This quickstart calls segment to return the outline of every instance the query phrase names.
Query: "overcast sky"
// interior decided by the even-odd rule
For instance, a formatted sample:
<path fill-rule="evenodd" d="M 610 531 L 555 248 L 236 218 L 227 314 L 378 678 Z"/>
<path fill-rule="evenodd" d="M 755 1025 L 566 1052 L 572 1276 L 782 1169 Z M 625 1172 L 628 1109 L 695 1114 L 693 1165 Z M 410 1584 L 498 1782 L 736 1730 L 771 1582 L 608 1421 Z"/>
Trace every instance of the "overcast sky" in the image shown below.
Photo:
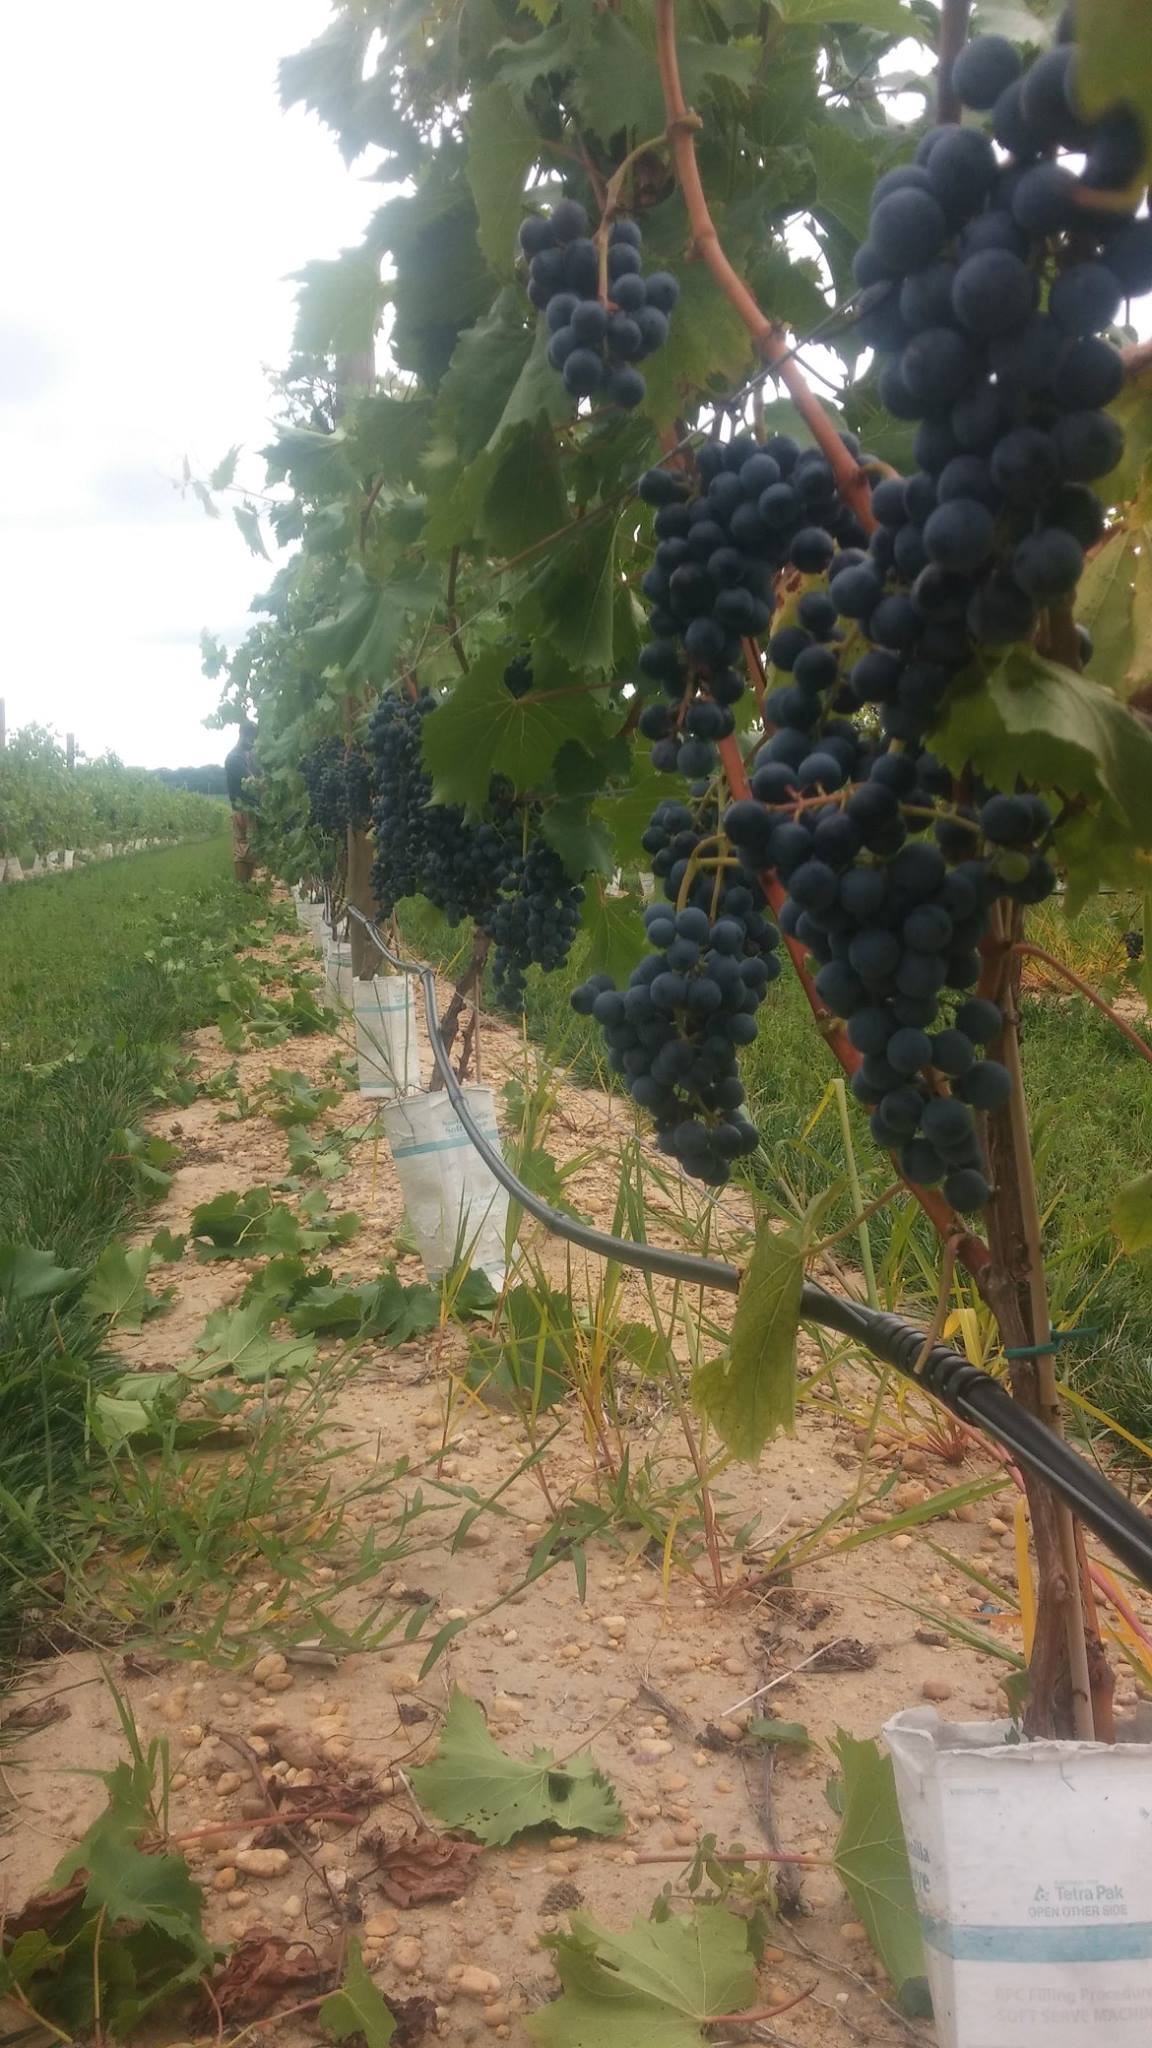
<path fill-rule="evenodd" d="M 11 0 L 4 6 L 0 118 L 0 179 L 5 196 L 0 275 L 0 554 L 4 623 L 0 685 L 10 729 L 36 719 L 71 731 L 90 755 L 108 748 L 146 766 L 222 759 L 229 737 L 202 729 L 217 689 L 200 675 L 198 635 L 205 626 L 236 644 L 251 596 L 272 572 L 249 554 L 230 516 L 214 523 L 171 488 L 185 452 L 203 474 L 234 440 L 256 449 L 269 439 L 264 365 L 281 365 L 291 344 L 294 292 L 289 273 L 358 239 L 383 190 L 346 169 L 332 139 L 314 118 L 278 108 L 276 62 L 320 33 L 328 18 L 327 0 L 207 0 L 176 10 L 157 0 Z"/>

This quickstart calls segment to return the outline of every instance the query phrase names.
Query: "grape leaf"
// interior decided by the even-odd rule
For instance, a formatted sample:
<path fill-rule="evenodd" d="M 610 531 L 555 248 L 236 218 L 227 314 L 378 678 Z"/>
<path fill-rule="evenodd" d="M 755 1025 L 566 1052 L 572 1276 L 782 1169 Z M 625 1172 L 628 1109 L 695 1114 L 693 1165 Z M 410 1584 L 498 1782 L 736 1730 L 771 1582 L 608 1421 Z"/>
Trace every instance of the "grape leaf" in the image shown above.
<path fill-rule="evenodd" d="M 891 153 L 891 141 L 884 135 L 869 144 L 824 113 L 820 121 L 809 128 L 805 139 L 816 171 L 816 206 L 832 214 L 856 240 L 864 240 L 868 229 L 870 195 L 880 162 Z"/>
<path fill-rule="evenodd" d="M 572 1915 L 571 1931 L 549 1940 L 563 1988 L 561 1997 L 531 2016 L 527 2023 L 531 2036 L 545 2048 L 704 2048 L 703 2027 L 713 2018 L 754 2006 L 756 1984 L 748 1945 L 749 1927 L 720 1905 L 705 1904 L 658 1921 L 637 1917 L 625 1934 L 604 1929 L 584 1914 Z"/>
<path fill-rule="evenodd" d="M 677 270 L 681 291 L 667 342 L 653 357 L 645 359 L 643 370 L 648 388 L 643 410 L 659 425 L 670 427 L 698 394 L 739 384 L 753 365 L 754 353 L 746 327 L 727 299 L 718 296 L 704 265 L 690 264 Z"/>
<path fill-rule="evenodd" d="M 468 176 L 477 211 L 479 244 L 493 272 L 502 278 L 512 275 L 517 253 L 517 231 L 524 209 L 524 188 L 527 175 L 539 154 L 540 140 L 536 125 L 527 118 L 520 101 L 505 85 L 498 82 L 482 87 L 474 96 L 468 114 Z"/>
<path fill-rule="evenodd" d="M 1087 116 L 1099 116 L 1120 101 L 1135 107 L 1143 118 L 1146 133 L 1152 133 L 1152 16 L 1144 0 L 1093 0 L 1091 5 L 1080 7 L 1077 19 L 1077 94 Z"/>
<path fill-rule="evenodd" d="M 707 1362 L 693 1377 L 693 1397 L 699 1409 L 713 1423 L 729 1451 L 740 1460 L 755 1461 L 767 1441 L 781 1429 L 791 1432 L 795 1417 L 795 1357 L 805 1253 L 801 1239 L 792 1231 L 776 1229 L 767 1221 L 761 1225 L 752 1258 L 741 1283 L 727 1356 Z"/>
<path fill-rule="evenodd" d="M 269 1334 L 271 1304 L 258 1298 L 241 1308 L 215 1310 L 208 1318 L 195 1346 L 200 1362 L 183 1370 L 198 1378 L 231 1369 L 244 1382 L 306 1370 L 315 1360 L 315 1347 L 309 1339 L 278 1339 Z"/>
<path fill-rule="evenodd" d="M 635 901 L 629 898 L 611 894 L 598 877 L 589 877 L 581 914 L 581 924 L 589 936 L 589 945 L 585 963 L 588 973 L 608 973 L 618 985 L 623 985 L 646 950 L 645 929 Z"/>
<path fill-rule="evenodd" d="M 365 2048 L 387 2048 L 395 2032 L 395 2020 L 364 1965 L 359 1943 L 353 1938 L 349 1941 L 342 1985 L 320 2005 L 318 2018 L 321 2025 L 338 2044 L 354 2037 L 364 2040 Z"/>
<path fill-rule="evenodd" d="M 421 461 L 431 431 L 432 413 L 431 401 L 413 394 L 402 398 L 383 391 L 365 395 L 359 402 L 348 436 L 348 454 L 357 471 L 389 483 L 414 482 L 419 478 Z"/>
<path fill-rule="evenodd" d="M 1094 644 L 1090 667 L 1093 678 L 1122 697 L 1128 694 L 1124 686 L 1135 651 L 1134 618 L 1134 577 L 1141 545 L 1147 547 L 1146 533 L 1118 528 L 1087 560 L 1077 594 L 1076 617 L 1090 631 Z"/>
<path fill-rule="evenodd" d="M 343 250 L 336 258 L 311 260 L 292 280 L 299 285 L 293 347 L 304 355 L 363 355 L 371 350 L 383 303 L 379 256 L 375 250 L 359 246 Z"/>
<path fill-rule="evenodd" d="M 748 1723 L 747 1734 L 771 1745 L 794 1745 L 798 1747 L 810 1746 L 811 1738 L 804 1724 L 768 1718 L 755 1718 Z"/>
<path fill-rule="evenodd" d="M 486 446 L 495 432 L 533 346 L 536 323 L 529 327 L 522 295 L 516 286 L 504 287 L 484 315 L 460 336 L 437 395 L 436 422 L 438 433 L 450 435 L 455 448 L 446 466 L 453 478 L 459 462 L 469 463 Z"/>
<path fill-rule="evenodd" d="M 969 761 L 998 787 L 1010 787 L 1018 775 L 1043 788 L 1057 788 L 1070 795 L 1109 799 L 1135 847 L 1152 847 L 1152 736 L 1106 688 L 1026 648 L 1017 646 L 981 682 L 954 690 L 942 724 L 931 737 L 934 750 L 957 772 Z"/>
<path fill-rule="evenodd" d="M 581 674 L 588 671 L 607 672 L 614 664 L 614 600 L 617 583 L 615 545 L 620 516 L 602 512 L 573 523 L 551 548 L 521 600 L 520 617 L 526 632 L 540 635 Z"/>
<path fill-rule="evenodd" d="M 242 504 L 233 508 L 234 519 L 243 538 L 251 553 L 266 560 L 270 560 L 264 541 L 257 512 L 253 506 Z"/>
<path fill-rule="evenodd" d="M 411 1772 L 420 1802 L 449 1827 L 463 1829 L 489 1846 L 503 1845 L 525 1830 L 543 1826 L 570 1832 L 616 1835 L 624 1831 L 625 1821 L 611 1784 L 585 1755 L 556 1764 L 550 1751 L 536 1748 L 529 1763 L 508 1756 L 490 1737 L 480 1707 L 457 1687 L 453 1692 L 434 1761 Z"/>
<path fill-rule="evenodd" d="M 1114 1198 L 1111 1212 L 1113 1228 L 1125 1252 L 1131 1256 L 1152 1250 L 1152 1173 L 1147 1173 L 1120 1189 Z"/>
<path fill-rule="evenodd" d="M 481 809 L 487 801 L 491 775 L 498 770 L 519 792 L 547 787 L 552 765 L 562 746 L 574 739 L 593 751 L 605 738 L 602 714 L 592 695 L 572 682 L 566 671 L 549 671 L 536 657 L 536 687 L 520 698 L 514 697 L 503 681 L 508 655 L 496 648 L 481 656 L 423 728 L 424 760 L 433 777 L 435 800 Z M 547 687 L 553 679 L 558 686 L 554 694 Z"/>
<path fill-rule="evenodd" d="M 201 1933 L 203 1893 L 194 1881 L 183 1857 L 176 1854 L 145 1854 L 128 1841 L 112 1842 L 106 1835 L 89 1845 L 86 1858 L 89 1880 L 84 1905 L 94 1911 L 105 1910 L 108 1925 L 121 1921 L 146 1924 L 161 1929 L 175 1940 L 199 1946 L 206 1962 L 211 1952 Z"/>
<path fill-rule="evenodd" d="M 212 490 L 221 491 L 229 487 L 234 481 L 237 464 L 241 450 L 240 444 L 233 444 L 210 473 L 208 481 Z"/>
<path fill-rule="evenodd" d="M 592 869 L 610 878 L 614 867 L 612 838 L 602 823 L 590 817 L 586 803 L 572 800 L 545 807 L 540 820 L 540 833 L 560 856 L 569 876 L 577 881 Z"/>
<path fill-rule="evenodd" d="M 381 684 L 390 679 L 393 660 L 413 612 L 425 616 L 438 597 L 437 582 L 430 572 L 390 576 L 386 582 L 378 582 L 368 576 L 359 562 L 350 562 L 341 581 L 335 613 L 317 623 L 300 637 L 305 653 L 319 668 L 341 670 L 349 680 L 361 678 Z"/>
<path fill-rule="evenodd" d="M 56 1263 L 54 1254 L 28 1245 L 0 1242 L 0 1295 L 15 1303 L 54 1298 L 68 1291 L 81 1278 L 81 1269 L 63 1268 Z"/>
<path fill-rule="evenodd" d="M 607 9 L 590 15 L 594 30 L 581 55 L 572 88 L 573 98 L 585 126 L 607 143 L 623 131 L 641 139 L 660 133 L 666 120 L 654 56 L 616 11 Z"/>
<path fill-rule="evenodd" d="M 870 28 L 926 42 L 932 42 L 932 32 L 907 4 L 907 0 L 851 0 L 847 6 L 844 0 L 770 0 L 775 12 L 788 24 L 805 26 L 835 24 L 839 26 L 849 24 L 854 28 Z"/>
<path fill-rule="evenodd" d="M 119 1243 L 112 1243 L 105 1250 L 93 1269 L 85 1294 L 85 1303 L 92 1313 L 116 1322 L 125 1330 L 139 1331 L 148 1312 L 160 1306 L 159 1299 L 150 1293 L 146 1284 L 153 1254 L 150 1244 L 130 1251 Z"/>
<path fill-rule="evenodd" d="M 925 1957 L 906 1845 L 900 1818 L 892 1763 L 871 1740 L 858 1740 L 841 1730 L 832 1746 L 840 1764 L 842 1776 L 842 1820 L 834 1857 L 837 1872 L 896 1990 L 901 2009 L 911 2016 L 929 2015 Z"/>

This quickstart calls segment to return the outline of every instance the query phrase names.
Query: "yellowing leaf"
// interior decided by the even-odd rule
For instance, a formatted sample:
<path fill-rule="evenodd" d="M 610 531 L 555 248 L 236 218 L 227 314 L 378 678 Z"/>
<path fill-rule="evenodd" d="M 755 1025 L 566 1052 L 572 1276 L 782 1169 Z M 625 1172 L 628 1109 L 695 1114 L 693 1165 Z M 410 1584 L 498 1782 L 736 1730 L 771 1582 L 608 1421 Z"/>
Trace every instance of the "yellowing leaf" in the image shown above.
<path fill-rule="evenodd" d="M 1112 1205 L 1112 1225 L 1126 1253 L 1133 1255 L 1152 1250 L 1152 1173 L 1146 1173 L 1117 1192 Z"/>
<path fill-rule="evenodd" d="M 707 1363 L 693 1377 L 693 1396 L 697 1406 L 715 1426 L 729 1451 L 740 1460 L 755 1461 L 766 1442 L 780 1430 L 792 1431 L 795 1417 L 795 1354 L 804 1266 L 804 1251 L 800 1239 L 791 1231 L 777 1231 L 767 1223 L 761 1225 L 754 1252 L 740 1288 L 728 1356 Z"/>

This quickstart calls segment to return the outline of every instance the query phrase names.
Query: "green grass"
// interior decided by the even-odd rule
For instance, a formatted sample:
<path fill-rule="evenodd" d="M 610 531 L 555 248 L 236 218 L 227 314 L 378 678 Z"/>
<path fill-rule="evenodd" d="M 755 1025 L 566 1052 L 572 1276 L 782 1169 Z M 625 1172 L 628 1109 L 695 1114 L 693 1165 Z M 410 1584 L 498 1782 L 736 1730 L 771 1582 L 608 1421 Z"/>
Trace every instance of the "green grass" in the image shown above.
<path fill-rule="evenodd" d="M 223 838 L 134 856 L 0 893 L 0 1243 L 24 1243 L 53 1252 L 64 1267 L 85 1269 L 141 1209 L 142 1187 L 119 1135 L 137 1124 L 175 1060 L 180 1036 L 215 1015 L 218 971 L 253 918 L 254 901 L 231 880 L 229 843 Z M 92 1322 L 75 1290 L 58 1303 L 0 1304 L 0 1637 L 11 1629 L 22 1544 L 19 1503 L 31 1500 L 40 1519 L 51 1519 L 56 1488 L 72 1486 L 85 1438 L 88 1390 L 104 1371 Z"/>
<path fill-rule="evenodd" d="M 1111 1023 L 1081 998 L 1028 997 L 1022 1012 L 1022 1057 L 1035 1141 L 1055 1325 L 1098 1325 L 1101 1334 L 1061 1356 L 1061 1372 L 1084 1394 L 1136 1435 L 1152 1438 L 1152 1259 L 1121 1259 L 1109 1227 L 1109 1206 L 1115 1189 L 1152 1168 L 1152 1072 Z M 794 977 L 786 974 L 770 991 L 757 1041 L 741 1059 L 750 1112 L 763 1140 L 749 1176 L 769 1197 L 804 1200 L 844 1178 L 844 1157 L 837 1118 L 830 1108 L 806 1136 L 805 1131 L 836 1068 L 815 1034 L 804 995 Z M 572 1013 L 567 997 L 583 973 L 581 944 L 564 973 L 530 973 L 526 1005 L 527 1030 L 577 1080 L 612 1087 L 596 1027 Z M 882 1291 L 892 1305 L 932 1307 L 936 1241 L 921 1217 L 907 1231 L 910 1203 L 902 1202 L 872 1218 L 870 1228 Z M 469 941 L 420 904 L 403 905 L 402 932 L 413 950 L 443 965 L 468 958 Z M 890 1163 L 875 1151 L 862 1110 L 852 1104 L 854 1143 L 866 1201 L 878 1196 L 891 1181 Z M 1086 949 L 1114 946 L 1115 913 L 1093 907 L 1082 916 Z M 828 1234 L 852 1220 L 848 1200 L 835 1203 L 822 1227 Z M 849 1236 L 841 1250 L 851 1260 L 856 1242 Z"/>

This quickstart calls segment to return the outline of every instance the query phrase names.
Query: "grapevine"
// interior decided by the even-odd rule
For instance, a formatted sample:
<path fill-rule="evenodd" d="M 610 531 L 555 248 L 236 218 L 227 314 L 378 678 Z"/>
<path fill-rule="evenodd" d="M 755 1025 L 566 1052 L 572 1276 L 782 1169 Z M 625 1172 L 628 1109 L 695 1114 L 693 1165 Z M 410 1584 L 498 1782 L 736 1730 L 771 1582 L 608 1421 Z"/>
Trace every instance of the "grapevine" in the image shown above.
<path fill-rule="evenodd" d="M 234 674 L 267 725 L 291 729 L 311 691 L 320 732 L 335 678 L 367 751 L 343 762 L 344 810 L 354 833 L 366 815 L 364 758 L 371 767 L 374 908 L 386 915 L 416 894 L 491 940 L 495 995 L 517 1010 L 530 968 L 556 971 L 579 944 L 588 957 L 574 1005 L 601 1030 L 610 1063 L 660 1150 L 706 1188 L 765 1174 L 740 1064 L 788 959 L 874 1137 L 995 1315 L 1004 1346 L 1042 1361 L 1013 1367 L 1020 1398 L 1051 1411 L 1043 1247 L 1019 1073 L 1017 996 L 1028 912 L 1065 886 L 1077 902 L 1102 884 L 1147 896 L 1152 760 L 1134 651 L 1149 476 L 1137 414 L 1147 360 L 1122 327 L 1127 302 L 1152 288 L 1147 117 L 1087 6 L 1025 52 L 1000 33 L 963 41 L 964 8 L 943 8 L 939 122 L 889 125 L 879 84 L 900 37 L 885 24 L 676 22 L 675 0 L 656 0 L 647 42 L 609 9 L 587 26 L 506 18 L 482 57 L 432 8 L 422 44 L 337 84 L 328 45 L 294 60 L 290 95 L 322 109 L 352 158 L 385 132 L 408 181 L 359 253 L 369 302 L 381 249 L 391 256 L 388 376 L 360 368 L 312 446 L 290 412 L 269 471 L 291 487 L 302 555 Z M 1054 1676 L 1065 1653 L 1083 1692 L 1083 1639 L 1053 1603 L 1076 1569 L 1040 1496 L 1033 1497 L 1044 1618 L 1036 1655 L 1051 1726 L 1071 1718 Z M 383 285 L 350 356 L 351 275 L 306 280 L 301 306 L 337 364 L 364 363 L 385 303 Z M 825 338 L 842 364 L 827 404 L 812 389 L 804 334 Z M 612 83 L 611 39 L 634 46 L 638 104 Z M 636 862 L 646 861 L 656 896 L 640 914 Z M 803 135 L 786 168 L 769 136 Z"/>

